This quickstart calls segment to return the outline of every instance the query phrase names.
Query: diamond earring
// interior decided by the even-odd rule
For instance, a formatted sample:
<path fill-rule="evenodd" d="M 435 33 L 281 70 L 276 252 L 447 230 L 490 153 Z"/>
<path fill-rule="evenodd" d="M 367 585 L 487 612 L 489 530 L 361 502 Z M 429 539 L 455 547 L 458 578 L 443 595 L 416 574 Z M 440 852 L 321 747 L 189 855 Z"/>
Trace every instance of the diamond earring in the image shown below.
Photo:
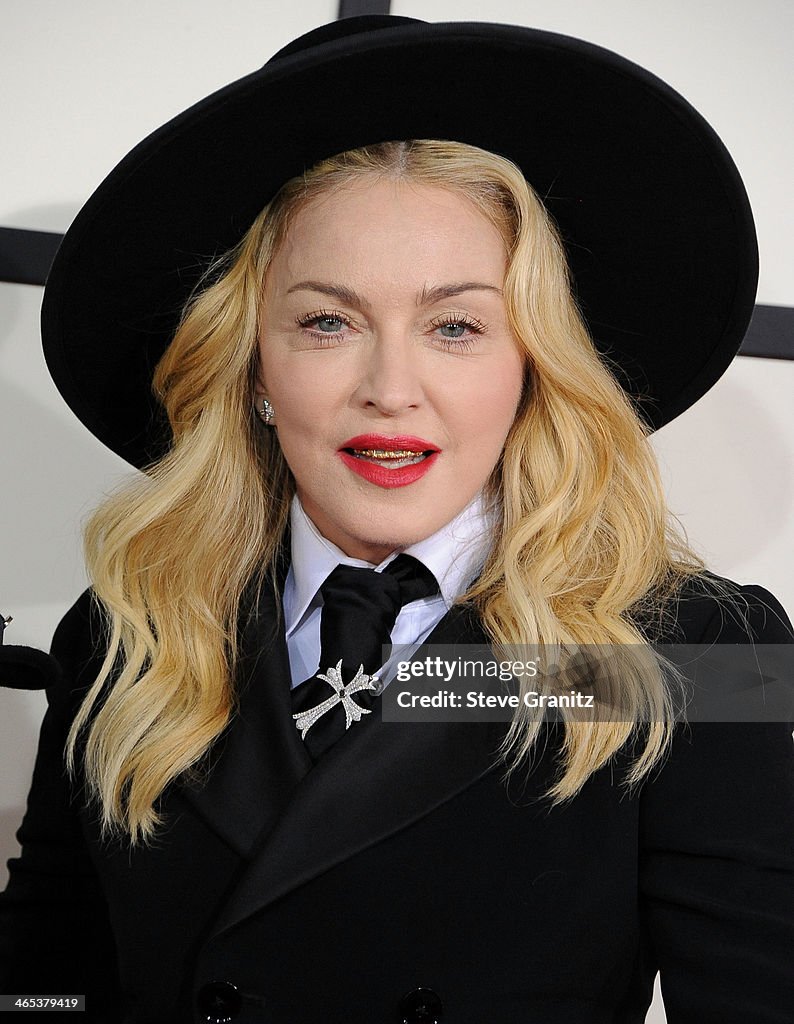
<path fill-rule="evenodd" d="M 263 398 L 261 404 L 261 408 L 256 408 L 259 415 L 263 420 L 266 425 L 272 425 L 275 413 L 273 406 L 266 398 Z"/>

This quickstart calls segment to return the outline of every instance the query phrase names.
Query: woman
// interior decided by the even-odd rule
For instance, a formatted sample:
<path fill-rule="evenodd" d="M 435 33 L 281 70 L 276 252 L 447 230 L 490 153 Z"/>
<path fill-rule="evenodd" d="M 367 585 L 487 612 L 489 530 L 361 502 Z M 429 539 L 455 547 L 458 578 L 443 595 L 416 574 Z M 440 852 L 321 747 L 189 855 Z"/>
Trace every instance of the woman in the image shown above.
<path fill-rule="evenodd" d="M 61 622 L 52 645 L 65 681 L 51 688 L 27 814 L 2 907 L 7 990 L 87 992 L 89 1012 L 104 1021 L 282 1021 L 641 1022 L 659 969 L 669 1021 L 785 1021 L 791 1005 L 794 861 L 787 826 L 794 804 L 791 722 L 676 727 L 671 688 L 627 665 L 617 684 L 630 720 L 541 721 L 520 710 L 509 729 L 497 722 L 397 724 L 382 720 L 379 695 L 392 683 L 380 643 L 608 644 L 785 642 L 792 628 L 772 594 L 710 576 L 670 527 L 646 434 L 703 394 L 734 354 L 753 303 L 754 241 L 743 189 L 719 141 L 682 100 L 638 68 L 588 44 L 505 25 L 435 25 L 387 17 L 346 20 L 300 37 L 256 74 L 191 109 L 132 153 L 93 197 L 66 238 L 47 289 L 43 321 L 48 362 L 65 398 L 98 436 L 147 472 L 102 506 L 87 526 L 86 547 L 92 585 Z M 578 291 L 571 293 L 563 244 L 529 179 L 557 209 Z M 439 115 L 434 95 L 461 61 L 466 70 Z M 298 144 L 288 128 L 300 110 L 313 112 Z M 532 115 L 538 133 L 529 143 L 511 126 Z M 195 267 L 225 247 L 198 286 Z M 280 123 L 256 134 L 265 107 Z M 610 122 L 591 120 L 609 99 Z M 503 125 L 488 104 L 505 101 Z"/>

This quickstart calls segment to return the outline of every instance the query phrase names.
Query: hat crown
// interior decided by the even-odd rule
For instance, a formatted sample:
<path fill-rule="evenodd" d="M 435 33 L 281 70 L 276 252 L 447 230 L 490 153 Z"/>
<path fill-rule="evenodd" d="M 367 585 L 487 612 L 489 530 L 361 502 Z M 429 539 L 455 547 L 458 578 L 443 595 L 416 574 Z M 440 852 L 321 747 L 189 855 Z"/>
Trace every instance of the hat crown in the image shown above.
<path fill-rule="evenodd" d="M 284 58 L 314 47 L 359 33 L 391 28 L 403 24 L 426 24 L 423 20 L 405 16 L 371 14 L 339 19 L 313 29 L 287 44 L 279 50 L 266 63 L 271 64 Z"/>

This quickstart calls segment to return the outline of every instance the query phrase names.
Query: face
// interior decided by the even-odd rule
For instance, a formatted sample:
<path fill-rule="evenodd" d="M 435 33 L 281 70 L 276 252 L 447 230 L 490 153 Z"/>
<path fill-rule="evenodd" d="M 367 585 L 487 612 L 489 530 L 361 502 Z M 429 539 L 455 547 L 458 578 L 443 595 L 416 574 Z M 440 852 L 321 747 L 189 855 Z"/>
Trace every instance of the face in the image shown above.
<path fill-rule="evenodd" d="M 257 401 L 266 396 L 275 410 L 274 428 L 305 510 L 320 532 L 350 556 L 377 563 L 393 551 L 430 536 L 462 511 L 483 487 L 498 460 L 521 398 L 524 360 L 509 327 L 501 289 L 506 269 L 505 245 L 500 234 L 470 201 L 440 187 L 381 180 L 363 182 L 325 195 L 302 207 L 268 270 L 263 297 Z"/>

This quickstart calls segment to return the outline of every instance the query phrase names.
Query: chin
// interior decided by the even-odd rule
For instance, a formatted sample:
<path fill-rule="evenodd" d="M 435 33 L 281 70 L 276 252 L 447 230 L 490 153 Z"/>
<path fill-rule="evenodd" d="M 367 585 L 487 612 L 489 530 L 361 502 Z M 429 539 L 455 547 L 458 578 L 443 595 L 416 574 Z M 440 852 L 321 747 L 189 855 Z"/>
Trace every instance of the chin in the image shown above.
<path fill-rule="evenodd" d="M 371 531 L 362 530 L 359 523 L 359 527 L 354 534 L 351 530 L 349 534 L 352 541 L 361 545 L 391 551 L 408 547 L 433 534 L 438 527 L 430 526 L 423 530 L 419 524 L 413 524 L 410 529 L 401 529 L 393 528 L 381 523 L 378 528 Z"/>
<path fill-rule="evenodd" d="M 353 522 L 345 523 L 342 529 L 349 539 L 348 543 L 382 552 L 382 557 L 394 550 L 406 548 L 429 536 L 442 526 L 443 522 L 430 521 L 424 517 L 403 513 L 402 515 L 387 518 L 381 514 L 366 515 Z M 339 547 L 346 548 L 343 543 Z"/>

